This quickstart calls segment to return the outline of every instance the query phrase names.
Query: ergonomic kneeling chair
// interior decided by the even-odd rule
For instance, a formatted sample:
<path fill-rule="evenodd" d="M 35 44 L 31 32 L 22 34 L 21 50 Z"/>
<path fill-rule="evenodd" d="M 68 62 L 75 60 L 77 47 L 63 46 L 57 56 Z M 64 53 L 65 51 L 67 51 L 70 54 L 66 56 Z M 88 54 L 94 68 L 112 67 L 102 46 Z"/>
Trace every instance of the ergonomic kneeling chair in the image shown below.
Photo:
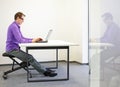
<path fill-rule="evenodd" d="M 31 65 L 28 63 L 27 65 L 27 62 L 22 62 L 20 63 L 14 59 L 16 57 L 14 56 L 9 54 L 5 52 L 6 53 L 1 54 L 3 55 L 1 56 L 8 57 L 13 61 L 12 65 L 12 69 L 9 70 L 4 72 L 3 74 L 3 78 L 6 79 L 7 79 L 7 74 L 11 73 L 22 68 L 26 71 L 29 72 L 27 68 L 27 66 Z M 15 68 L 15 66 L 14 68 L 15 63 L 19 65 L 19 66 Z M 31 73 L 30 72 L 30 77 L 32 77 Z"/>

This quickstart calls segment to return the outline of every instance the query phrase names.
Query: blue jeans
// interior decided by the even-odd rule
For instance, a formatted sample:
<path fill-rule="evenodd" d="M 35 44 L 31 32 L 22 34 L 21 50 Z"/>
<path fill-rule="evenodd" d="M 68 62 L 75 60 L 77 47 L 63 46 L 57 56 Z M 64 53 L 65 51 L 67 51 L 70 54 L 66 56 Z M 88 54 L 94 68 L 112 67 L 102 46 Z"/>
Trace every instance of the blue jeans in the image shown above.
<path fill-rule="evenodd" d="M 37 61 L 32 55 L 25 52 L 21 50 L 13 50 L 8 52 L 6 52 L 14 56 L 24 62 L 27 62 L 28 61 L 33 68 L 34 66 L 34 70 L 35 68 L 39 73 L 43 73 L 47 70 L 43 68 L 42 68 L 39 62 L 37 62 Z"/>

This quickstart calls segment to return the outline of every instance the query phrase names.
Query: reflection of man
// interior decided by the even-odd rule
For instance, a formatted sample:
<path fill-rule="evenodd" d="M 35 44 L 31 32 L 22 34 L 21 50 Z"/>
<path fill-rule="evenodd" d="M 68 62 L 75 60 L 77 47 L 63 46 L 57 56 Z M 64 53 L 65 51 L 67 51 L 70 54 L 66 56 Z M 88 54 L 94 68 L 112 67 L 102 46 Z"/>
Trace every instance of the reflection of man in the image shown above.
<path fill-rule="evenodd" d="M 120 29 L 116 23 L 114 23 L 113 18 L 113 16 L 109 13 L 104 13 L 106 14 L 102 15 L 104 23 L 107 25 L 107 29 L 104 34 L 102 38 L 100 38 L 100 41 L 106 43 L 111 43 L 116 46 L 118 46 L 118 45 L 120 41 L 119 37 L 120 31 Z"/>
<path fill-rule="evenodd" d="M 113 46 L 108 48 L 108 49 L 105 50 L 101 52 L 101 60 L 104 60 L 100 62 L 106 63 L 105 62 L 105 60 L 106 60 L 111 57 L 115 57 L 120 56 L 120 52 L 119 54 L 120 50 L 120 44 L 119 46 L 120 42 L 120 38 L 119 37 L 120 33 L 120 29 L 116 23 L 114 23 L 113 18 L 113 17 L 110 13 L 106 13 L 102 16 L 103 18 L 103 20 L 107 27 L 107 29 L 104 34 L 103 37 L 100 38 L 100 42 L 103 43 L 109 43 L 113 44 Z"/>
<path fill-rule="evenodd" d="M 100 54 L 96 54 L 92 57 L 95 58 L 96 58 L 100 56 L 100 68 L 101 72 L 104 71 L 104 72 L 105 73 L 101 73 L 101 76 L 104 74 L 104 80 L 105 78 L 109 80 L 110 78 L 111 80 L 111 78 L 114 73 L 113 71 L 112 75 L 109 75 L 110 72 L 107 71 L 107 73 L 105 70 L 107 66 L 110 66 L 110 64 L 108 64 L 108 60 L 112 60 L 110 61 L 115 60 L 113 59 L 119 56 L 120 56 L 120 29 L 116 23 L 114 23 L 113 18 L 113 17 L 110 13 L 106 13 L 102 15 L 103 20 L 107 27 L 107 28 L 103 36 L 99 39 L 92 40 L 95 42 L 100 41 L 102 43 L 109 43 L 113 45 L 114 46 L 108 47 L 108 48 L 101 51 Z"/>
<path fill-rule="evenodd" d="M 110 13 L 106 13 L 102 15 L 103 20 L 107 27 L 107 28 L 103 36 L 99 39 L 92 40 L 93 42 L 97 42 L 100 41 L 102 43 L 109 43 L 113 45 L 114 46 L 109 47 L 109 48 L 102 51 L 101 54 L 101 59 L 105 60 L 111 57 L 119 56 L 120 54 L 120 29 L 116 23 L 114 23 L 113 18 L 113 17 Z"/>
<path fill-rule="evenodd" d="M 120 56 L 120 28 L 113 22 L 113 18 L 111 14 L 109 13 L 107 13 L 103 15 L 105 24 L 107 25 L 107 29 L 105 33 L 104 32 L 104 36 L 101 38 L 101 42 L 103 42 L 112 43 L 114 46 L 108 49 L 103 51 L 102 53 L 101 51 L 101 69 L 105 67 L 106 63 L 105 65 L 105 61 L 110 59 L 110 57 L 113 57 L 113 61 L 116 57 Z M 119 73 L 117 73 L 119 75 L 116 75 L 116 72 L 115 73 L 113 69 L 112 71 L 108 72 L 107 70 L 104 74 L 106 75 L 103 75 L 108 77 L 105 77 L 111 81 L 109 83 L 108 81 L 109 87 L 116 87 L 120 86 Z M 111 64 L 108 64 L 109 67 Z M 111 73 L 113 74 L 110 74 Z"/>
<path fill-rule="evenodd" d="M 102 43 L 110 43 L 116 46 L 118 46 L 120 41 L 119 36 L 120 32 L 120 28 L 118 26 L 113 20 L 113 16 L 109 13 L 106 13 L 102 15 L 103 20 L 107 27 L 107 28 L 104 34 L 101 38 L 97 39 L 90 40 L 93 42 L 99 42 L 100 41 Z"/>

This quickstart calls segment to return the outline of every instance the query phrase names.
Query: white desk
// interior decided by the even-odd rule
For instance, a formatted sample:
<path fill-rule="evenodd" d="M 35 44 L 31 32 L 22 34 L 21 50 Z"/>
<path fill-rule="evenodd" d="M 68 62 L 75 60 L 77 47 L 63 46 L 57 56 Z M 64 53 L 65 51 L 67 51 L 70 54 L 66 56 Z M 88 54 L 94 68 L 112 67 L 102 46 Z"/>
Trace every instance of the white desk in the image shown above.
<path fill-rule="evenodd" d="M 98 55 L 98 58 L 93 58 L 93 55 L 96 54 L 97 54 L 103 50 L 113 46 L 112 44 L 108 43 L 89 43 L 89 52 L 90 50 L 89 55 L 89 65 L 90 63 L 89 68 L 89 72 L 91 75 L 90 76 L 91 80 L 91 84 L 94 84 L 95 81 L 99 83 L 98 84 L 100 84 L 99 81 L 100 83 L 100 55 Z"/>
<path fill-rule="evenodd" d="M 105 49 L 114 45 L 111 44 L 109 43 L 89 43 L 89 47 L 92 49 Z"/>
<path fill-rule="evenodd" d="M 67 66 L 67 78 L 58 79 L 54 79 L 50 80 L 52 79 L 38 80 L 32 80 L 28 79 L 31 78 L 29 76 L 29 72 L 27 74 L 27 78 L 28 82 L 32 82 L 45 81 L 56 81 L 69 80 L 69 46 L 77 46 L 77 44 L 64 41 L 58 40 L 50 40 L 46 43 L 24 43 L 20 44 L 20 47 L 25 47 L 26 49 L 27 54 L 29 50 L 36 50 L 40 49 L 38 50 L 45 49 L 56 49 L 56 67 L 53 67 L 57 69 L 58 67 L 58 50 L 61 49 L 66 49 L 67 51 L 67 62 L 66 60 Z M 27 70 L 29 71 L 29 69 Z"/>
<path fill-rule="evenodd" d="M 38 46 L 42 46 L 40 47 L 49 46 L 77 46 L 78 44 L 64 41 L 60 40 L 50 40 L 46 43 L 23 43 L 19 45 L 23 47 L 28 47 L 28 46 L 30 47 L 35 46 L 33 47 Z"/>
<path fill-rule="evenodd" d="M 109 43 L 102 43 L 94 42 L 92 43 L 93 42 L 89 43 L 89 50 L 94 50 L 96 52 L 93 54 L 96 54 L 103 50 L 108 48 L 114 46 L 113 44 Z M 90 53 L 89 51 L 89 55 L 93 53 L 92 52 Z M 90 57 L 92 57 L 91 55 Z"/>

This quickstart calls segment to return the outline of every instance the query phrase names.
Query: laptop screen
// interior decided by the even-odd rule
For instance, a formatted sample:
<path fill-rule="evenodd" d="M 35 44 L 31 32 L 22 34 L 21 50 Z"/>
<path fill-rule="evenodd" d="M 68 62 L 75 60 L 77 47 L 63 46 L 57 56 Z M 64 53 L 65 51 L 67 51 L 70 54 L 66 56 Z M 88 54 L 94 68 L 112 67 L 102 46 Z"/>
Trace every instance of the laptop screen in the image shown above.
<path fill-rule="evenodd" d="M 50 30 L 49 31 L 45 39 L 47 42 L 53 30 L 52 29 Z"/>

